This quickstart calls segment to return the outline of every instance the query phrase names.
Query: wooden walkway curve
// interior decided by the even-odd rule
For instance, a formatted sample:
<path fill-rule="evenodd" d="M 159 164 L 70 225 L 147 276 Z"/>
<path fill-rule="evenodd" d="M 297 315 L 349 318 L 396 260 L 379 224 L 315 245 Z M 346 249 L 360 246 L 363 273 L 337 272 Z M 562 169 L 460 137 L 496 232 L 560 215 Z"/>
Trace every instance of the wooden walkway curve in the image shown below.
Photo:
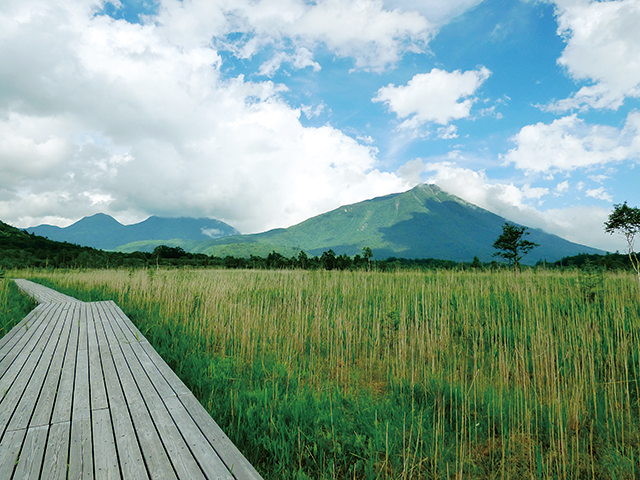
<path fill-rule="evenodd" d="M 0 340 L 0 479 L 216 479 L 257 480 L 261 477 L 115 303 L 111 302 L 85 303 L 25 280 L 17 280 L 18 285 L 40 303 L 25 319 Z"/>

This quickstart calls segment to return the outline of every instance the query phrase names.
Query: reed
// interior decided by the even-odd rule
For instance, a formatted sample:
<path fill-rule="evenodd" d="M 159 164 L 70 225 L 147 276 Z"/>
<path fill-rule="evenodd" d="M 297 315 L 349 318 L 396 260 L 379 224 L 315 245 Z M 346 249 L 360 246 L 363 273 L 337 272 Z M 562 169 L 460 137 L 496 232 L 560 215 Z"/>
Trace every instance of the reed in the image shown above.
<path fill-rule="evenodd" d="M 8 278 L 0 278 L 0 338 L 6 334 L 30 312 L 36 306 L 35 302 L 25 295 L 20 292 L 16 284 Z"/>
<path fill-rule="evenodd" d="M 510 272 L 456 271 L 375 273 L 371 272 L 180 270 L 38 272 L 39 279 L 86 300 L 113 299 L 120 305 L 266 478 L 534 478 L 637 478 L 640 453 L 639 355 L 640 311 L 633 274 L 571 271 L 525 271 L 515 280 Z"/>

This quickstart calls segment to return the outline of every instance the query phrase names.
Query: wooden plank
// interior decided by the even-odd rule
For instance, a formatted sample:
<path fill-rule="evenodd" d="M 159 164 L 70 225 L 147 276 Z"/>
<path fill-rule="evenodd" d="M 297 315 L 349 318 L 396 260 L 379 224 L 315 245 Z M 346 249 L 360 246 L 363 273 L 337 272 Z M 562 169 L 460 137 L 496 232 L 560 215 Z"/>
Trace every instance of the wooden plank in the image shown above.
<path fill-rule="evenodd" d="M 121 480 L 121 475 L 118 457 L 114 437 L 111 416 L 109 409 L 101 409 L 92 412 L 93 442 L 93 446 L 94 450 L 93 454 L 95 475 L 96 479 L 113 480 Z"/>
<path fill-rule="evenodd" d="M 111 352 L 108 347 L 101 347 L 102 369 L 104 373 L 107 393 L 111 415 L 115 445 L 124 478 L 128 479 L 135 475 L 141 476 L 143 470 L 146 475 L 146 469 L 131 418 L 118 377 Z M 101 453 L 96 450 L 94 453 L 96 460 Z M 94 436 L 97 434 L 94 427 Z M 101 413 L 104 410 L 96 410 Z"/>
<path fill-rule="evenodd" d="M 90 404 L 92 410 L 108 408 L 108 403 L 104 377 L 100 355 L 100 351 L 96 329 L 98 327 L 103 328 L 96 313 L 96 304 L 87 304 L 88 311 L 87 316 L 88 326 L 87 330 L 88 340 L 89 367 L 90 377 L 89 381 L 90 385 Z"/>
<path fill-rule="evenodd" d="M 223 431 L 215 421 L 193 395 L 187 395 L 178 397 L 196 424 L 228 468 L 233 471 L 234 478 L 238 480 L 262 480 L 260 475 Z"/>
<path fill-rule="evenodd" d="M 133 348 L 137 344 L 122 345 L 123 353 L 149 412 L 178 478 L 185 478 L 194 479 L 205 478 L 203 473 L 193 456 L 154 385 L 142 365 Z"/>
<path fill-rule="evenodd" d="M 71 433 L 69 455 L 69 479 L 93 479 L 93 447 L 92 424 L 91 417 L 77 419 L 73 419 L 71 423 Z M 56 424 L 55 426 L 63 424 Z"/>
<path fill-rule="evenodd" d="M 200 467 L 189 449 L 173 419 L 166 408 L 163 402 L 159 401 L 158 405 L 152 402 L 149 406 L 151 415 L 167 452 L 167 454 L 174 468 L 177 478 L 198 480 L 206 478 Z"/>
<path fill-rule="evenodd" d="M 0 397 L 0 479 L 6 478 L 143 479 L 214 479 L 259 480 L 258 474 L 118 306 L 112 302 L 82 303 L 73 298 L 74 302 L 40 305 L 0 342 L 0 389 L 7 386 L 7 395 Z M 46 287 L 19 282 L 48 301 L 62 301 L 60 296 Z"/>
<path fill-rule="evenodd" d="M 58 392 L 63 363 L 68 346 L 71 328 L 73 320 L 68 308 L 64 312 L 64 317 L 59 320 L 63 324 L 59 339 L 56 348 L 51 357 L 50 362 L 50 367 L 48 371 L 32 418 L 30 422 L 30 427 L 37 426 L 46 425 L 50 423 L 54 406 Z"/>
<path fill-rule="evenodd" d="M 0 478 L 5 479 L 10 479 L 15 468 L 26 433 L 26 429 L 17 431 L 9 432 L 3 436 L 0 442 Z"/>
<path fill-rule="evenodd" d="M 38 320 L 43 313 L 50 307 L 46 305 L 39 305 L 34 309 L 22 320 L 16 325 L 0 339 L 0 360 L 2 360 L 6 354 L 8 352 L 12 350 L 14 344 L 19 340 L 21 336 L 28 332 L 28 329 L 24 329 L 25 324 L 31 325 Z"/>
<path fill-rule="evenodd" d="M 37 364 L 27 384 L 23 394 L 15 410 L 7 428 L 9 430 L 25 429 L 30 426 L 30 421 L 43 390 L 44 385 L 50 370 L 51 360 L 59 342 L 61 332 L 64 325 L 64 312 L 57 311 L 63 315 L 53 321 L 54 324 L 50 334 L 45 341 L 44 348 L 39 352 L 34 350 L 33 355 L 38 356 Z M 45 424 L 41 422 L 40 425 Z"/>
<path fill-rule="evenodd" d="M 106 388 L 111 416 L 111 422 L 113 426 L 115 445 L 122 474 L 125 479 L 134 478 L 148 478 L 141 451 L 120 383 L 115 366 L 111 350 L 107 347 L 100 347 L 101 352 L 102 366 L 105 378 Z M 95 459 L 99 457 L 100 451 L 94 451 Z M 96 432 L 94 427 L 94 436 Z"/>
<path fill-rule="evenodd" d="M 144 403 L 130 403 L 129 408 L 142 453 L 151 479 L 178 479 L 159 435 Z"/>
<path fill-rule="evenodd" d="M 71 419 L 71 439 L 69 457 L 69 478 L 78 479 L 93 479 L 92 434 L 90 394 L 89 390 L 90 380 L 88 342 L 89 344 L 87 318 L 89 311 L 87 304 L 82 304 L 79 308 L 79 332 L 78 349 L 76 358 L 73 403 Z"/>
<path fill-rule="evenodd" d="M 78 338 L 79 328 L 78 326 L 79 314 L 78 310 L 79 304 L 67 304 L 64 306 L 69 308 L 70 322 L 70 328 L 69 339 L 63 362 L 61 374 L 54 408 L 51 420 L 51 424 L 60 423 L 67 423 L 71 421 L 71 414 L 74 389 L 75 367 L 78 345 Z"/>
<path fill-rule="evenodd" d="M 245 480 L 261 480 L 261 476 L 238 449 L 184 384 L 157 353 L 148 342 L 142 342 L 131 343 L 131 347 L 135 352 L 140 362 L 144 365 L 144 369 L 162 399 L 166 399 L 178 395 L 184 407 L 195 422 L 209 443 L 215 450 L 227 468 L 232 469 L 235 478 Z M 124 327 L 135 329 L 130 320 L 114 303 L 111 310 L 115 313 L 122 316 L 123 320 L 120 324 Z M 148 386 L 144 385 L 141 390 L 146 391 Z"/>
<path fill-rule="evenodd" d="M 4 430 L 14 413 L 16 407 L 20 401 L 39 359 L 40 348 L 44 349 L 44 344 L 48 339 L 48 335 L 54 326 L 54 322 L 49 322 L 43 330 L 40 335 L 22 349 L 12 366 L 8 369 L 0 380 L 0 391 L 5 392 L 0 400 L 0 433 Z M 31 354 L 36 351 L 38 354 Z"/>
<path fill-rule="evenodd" d="M 14 478 L 19 479 L 28 479 L 39 478 L 43 462 L 49 427 L 49 425 L 31 428 L 26 431 L 26 436 L 21 450 L 20 455 L 14 474 Z"/>
<path fill-rule="evenodd" d="M 174 421 L 178 427 L 185 441 L 189 447 L 194 457 L 207 477 L 210 478 L 233 480 L 233 477 L 216 452 L 208 442 L 178 398 L 172 397 L 165 400 L 168 409 Z"/>
<path fill-rule="evenodd" d="M 70 426 L 68 422 L 54 424 L 50 426 L 49 436 L 47 442 L 42 474 L 41 479 L 52 480 L 64 480 L 67 478 L 68 464 L 68 455 L 70 436 Z M 71 479 L 80 477 L 68 477 Z"/>
<path fill-rule="evenodd" d="M 4 391 L 7 386 L 7 380 L 10 384 L 17 373 L 21 368 L 25 358 L 29 355 L 30 350 L 25 351 L 26 346 L 33 348 L 33 343 L 38 341 L 43 332 L 46 328 L 53 315 L 54 311 L 56 307 L 52 305 L 43 305 L 39 312 L 37 318 L 33 318 L 31 323 L 26 323 L 19 327 L 20 335 L 15 337 L 16 341 L 6 345 L 7 349 L 3 358 L 0 362 L 0 391 Z M 21 356 L 20 360 L 16 361 L 17 356 Z"/>
<path fill-rule="evenodd" d="M 55 290 L 33 282 L 23 279 L 16 279 L 15 282 L 21 290 L 33 298 L 39 303 L 81 303 L 81 301 L 61 293 Z"/>
<path fill-rule="evenodd" d="M 121 348 L 117 343 L 117 337 L 126 340 L 126 336 L 117 334 L 117 328 L 110 322 L 113 318 L 108 309 L 109 305 L 103 302 L 99 305 L 102 309 L 101 315 L 107 339 L 112 348 L 112 359 L 122 388 L 123 396 L 126 400 L 126 404 L 130 413 L 140 446 L 143 455 L 151 478 L 175 478 L 173 468 L 158 434 L 136 383 L 132 375 Z"/>

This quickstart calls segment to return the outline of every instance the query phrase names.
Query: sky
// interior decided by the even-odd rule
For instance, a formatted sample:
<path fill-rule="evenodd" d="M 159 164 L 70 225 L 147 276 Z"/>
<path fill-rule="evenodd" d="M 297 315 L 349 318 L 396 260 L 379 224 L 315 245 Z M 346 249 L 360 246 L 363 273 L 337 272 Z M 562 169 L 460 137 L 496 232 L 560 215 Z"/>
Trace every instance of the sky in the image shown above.
<path fill-rule="evenodd" d="M 422 182 L 436 184 L 446 191 L 519 224 L 542 229 L 572 241 L 610 251 L 627 251 L 623 236 L 604 234 L 603 224 L 616 203 L 640 206 L 640 6 L 639 0 L 67 0 L 1 0 L 0 5 L 0 220 L 21 228 L 45 224 L 67 226 L 85 216 L 103 211 L 125 224 L 141 221 L 151 215 L 219 218 L 246 234 L 289 226 L 343 205 L 407 190 Z"/>

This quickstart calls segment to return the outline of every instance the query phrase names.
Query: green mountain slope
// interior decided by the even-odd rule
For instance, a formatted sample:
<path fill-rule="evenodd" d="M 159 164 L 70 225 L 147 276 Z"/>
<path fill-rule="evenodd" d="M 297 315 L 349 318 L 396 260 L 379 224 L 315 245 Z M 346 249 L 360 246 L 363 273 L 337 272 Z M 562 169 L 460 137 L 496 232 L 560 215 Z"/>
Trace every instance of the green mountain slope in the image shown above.
<path fill-rule="evenodd" d="M 312 255 L 317 255 L 329 249 L 349 255 L 359 254 L 364 246 L 372 247 L 376 258 L 400 257 L 409 258 L 434 258 L 458 261 L 471 261 L 476 254 L 484 262 L 492 261 L 494 251 L 492 244 L 501 232 L 505 219 L 453 196 L 432 185 L 420 185 L 407 192 L 389 195 L 346 206 L 312 218 L 291 227 L 252 235 L 233 236 L 213 241 L 204 242 L 192 248 L 196 251 L 217 256 L 232 255 L 236 256 L 263 255 L 265 251 L 276 251 L 285 255 L 302 250 Z M 533 228 L 528 239 L 539 244 L 525 259 L 525 263 L 534 263 L 539 260 L 555 261 L 563 257 L 584 253 L 603 253 L 597 249 L 573 243 Z"/>
<path fill-rule="evenodd" d="M 156 246 L 174 239 L 193 241 L 201 241 L 239 234 L 238 230 L 219 220 L 204 218 L 169 218 L 152 216 L 142 222 L 131 225 L 123 225 L 108 215 L 100 213 L 83 219 L 65 228 L 48 225 L 44 225 L 28 228 L 27 231 L 53 240 L 70 242 L 80 245 L 109 250 L 115 250 L 121 245 L 133 242 L 146 241 L 156 242 L 150 251 Z"/>

